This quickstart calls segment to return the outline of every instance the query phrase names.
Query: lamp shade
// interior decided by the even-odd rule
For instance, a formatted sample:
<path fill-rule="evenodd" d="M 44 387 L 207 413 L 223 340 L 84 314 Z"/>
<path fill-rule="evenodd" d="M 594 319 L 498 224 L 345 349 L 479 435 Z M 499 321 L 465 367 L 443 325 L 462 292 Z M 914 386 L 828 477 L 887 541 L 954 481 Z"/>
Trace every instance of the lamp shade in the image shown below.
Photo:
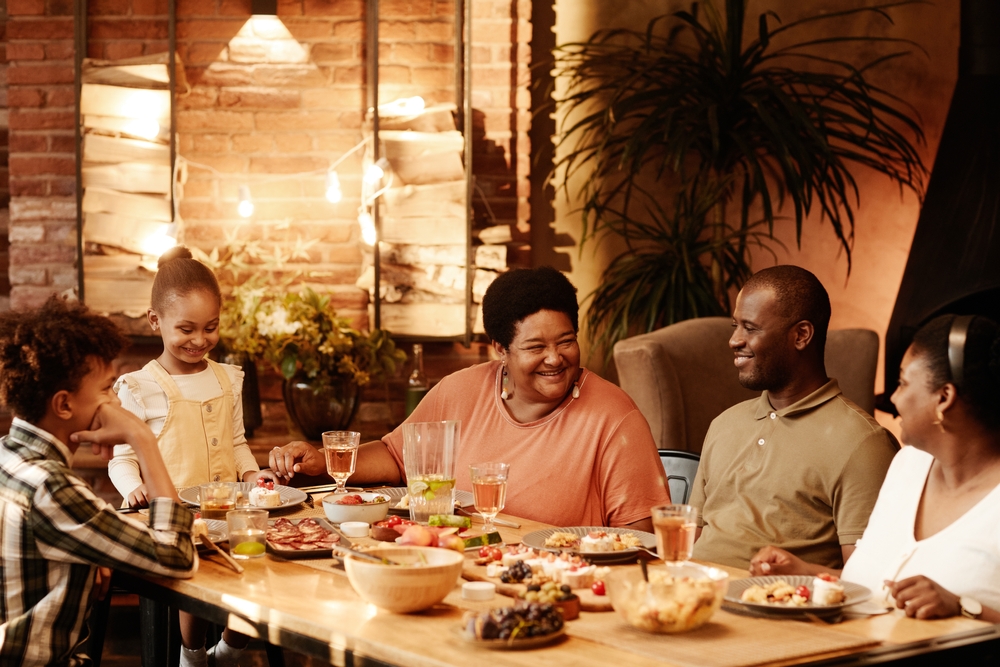
<path fill-rule="evenodd" d="M 254 15 L 276 15 L 277 11 L 277 0 L 251 0 L 251 13 Z"/>

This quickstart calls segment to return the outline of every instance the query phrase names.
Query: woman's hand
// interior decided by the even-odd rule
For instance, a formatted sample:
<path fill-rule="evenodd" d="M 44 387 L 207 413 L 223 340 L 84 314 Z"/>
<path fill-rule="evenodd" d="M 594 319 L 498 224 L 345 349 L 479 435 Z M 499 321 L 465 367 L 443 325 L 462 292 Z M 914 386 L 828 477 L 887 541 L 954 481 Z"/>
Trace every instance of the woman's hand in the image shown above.
<path fill-rule="evenodd" d="M 128 494 L 127 502 L 130 508 L 136 509 L 148 507 L 149 501 L 147 493 L 147 489 L 145 484 L 141 484 Z"/>
<path fill-rule="evenodd" d="M 756 576 L 779 575 L 814 575 L 824 572 L 840 575 L 838 571 L 809 563 L 783 549 L 772 546 L 768 546 L 759 550 L 751 559 L 749 570 L 752 575 Z"/>
<path fill-rule="evenodd" d="M 320 475 L 326 473 L 325 456 L 313 446 L 303 441 L 293 441 L 282 447 L 275 447 L 269 454 L 269 466 L 273 474 L 283 480 L 289 480 L 297 473 L 302 473 L 308 475 Z"/>
<path fill-rule="evenodd" d="M 907 616 L 920 619 L 943 618 L 959 615 L 961 610 L 958 596 L 946 590 L 932 580 L 922 575 L 918 575 L 895 582 L 886 580 L 885 585 L 895 600 L 897 607 L 904 610 Z"/>

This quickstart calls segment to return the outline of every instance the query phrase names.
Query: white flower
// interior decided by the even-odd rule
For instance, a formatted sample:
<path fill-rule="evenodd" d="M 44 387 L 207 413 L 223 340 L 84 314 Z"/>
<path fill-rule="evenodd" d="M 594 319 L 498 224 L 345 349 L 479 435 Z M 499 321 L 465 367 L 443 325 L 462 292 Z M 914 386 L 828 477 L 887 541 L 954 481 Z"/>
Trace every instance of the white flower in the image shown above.
<path fill-rule="evenodd" d="M 256 315 L 258 333 L 265 337 L 272 337 L 282 335 L 290 335 L 296 333 L 302 326 L 301 321 L 289 322 L 287 311 L 282 307 L 276 307 L 271 313 L 259 312 Z"/>

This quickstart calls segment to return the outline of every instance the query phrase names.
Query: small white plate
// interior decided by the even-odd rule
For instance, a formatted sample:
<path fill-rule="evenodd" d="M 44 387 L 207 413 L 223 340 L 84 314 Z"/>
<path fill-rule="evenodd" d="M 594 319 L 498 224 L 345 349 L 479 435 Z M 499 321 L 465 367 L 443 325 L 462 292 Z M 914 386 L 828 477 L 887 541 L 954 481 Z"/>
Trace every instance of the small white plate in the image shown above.
<path fill-rule="evenodd" d="M 526 546 L 540 550 L 554 552 L 566 552 L 578 555 L 589 560 L 605 562 L 634 561 L 640 552 L 637 548 L 631 548 L 608 552 L 598 552 L 582 551 L 577 548 L 566 547 L 562 548 L 546 546 L 545 542 L 553 533 L 562 532 L 575 534 L 582 537 L 593 531 L 602 531 L 608 533 L 631 534 L 636 536 L 644 548 L 656 551 L 656 538 L 654 534 L 641 531 L 624 528 L 593 526 L 577 526 L 546 529 L 535 531 L 526 535 L 522 538 L 522 543 Z"/>

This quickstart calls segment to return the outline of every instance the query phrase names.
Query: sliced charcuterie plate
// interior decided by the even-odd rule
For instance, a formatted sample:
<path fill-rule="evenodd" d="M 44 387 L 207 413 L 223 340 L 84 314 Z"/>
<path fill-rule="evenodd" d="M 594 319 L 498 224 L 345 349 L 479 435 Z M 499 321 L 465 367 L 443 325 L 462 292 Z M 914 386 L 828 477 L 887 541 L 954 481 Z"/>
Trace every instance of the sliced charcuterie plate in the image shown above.
<path fill-rule="evenodd" d="M 349 548 L 352 543 L 338 531 L 330 522 L 323 518 L 285 519 L 270 519 L 267 540 L 267 553 L 286 559 L 317 558 L 332 558 L 332 548 L 328 545 L 332 542 Z"/>

